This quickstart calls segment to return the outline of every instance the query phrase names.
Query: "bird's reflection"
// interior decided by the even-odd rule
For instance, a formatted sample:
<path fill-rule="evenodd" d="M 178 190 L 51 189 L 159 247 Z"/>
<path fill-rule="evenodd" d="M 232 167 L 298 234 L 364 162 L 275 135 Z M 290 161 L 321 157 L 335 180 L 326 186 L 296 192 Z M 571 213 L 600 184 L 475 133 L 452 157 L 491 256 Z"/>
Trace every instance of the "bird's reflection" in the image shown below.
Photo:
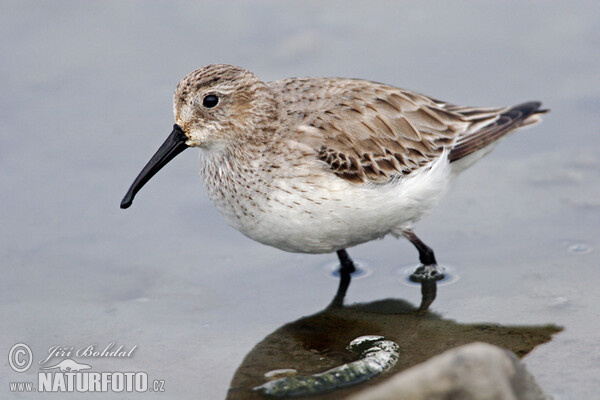
<path fill-rule="evenodd" d="M 388 299 L 363 304 L 343 305 L 344 296 L 351 279 L 349 272 L 341 270 L 339 287 L 332 302 L 322 311 L 286 324 L 267 336 L 249 352 L 233 376 L 227 399 L 260 399 L 264 397 L 250 389 L 265 383 L 264 373 L 279 369 L 294 369 L 303 375 L 315 374 L 354 360 L 354 356 L 345 349 L 348 343 L 361 335 L 380 335 L 397 343 L 400 348 L 398 361 L 391 371 L 368 382 L 335 391 L 319 394 L 310 398 L 327 399 L 343 398 L 351 393 L 386 379 L 395 373 L 420 363 L 451 348 L 477 341 L 490 343 L 509 350 L 522 357 L 540 344 L 550 341 L 553 335 L 563 329 L 554 325 L 534 326 L 503 326 L 495 324 L 460 324 L 451 320 L 446 320 L 431 312 L 425 313 L 404 300 Z"/>
<path fill-rule="evenodd" d="M 347 291 L 351 281 L 351 275 L 357 271 L 351 262 L 350 264 L 342 264 L 338 270 L 339 276 L 340 277 L 339 284 L 336 294 L 330 304 L 330 307 L 342 306 Z M 418 311 L 422 313 L 426 312 L 436 297 L 437 291 L 437 279 L 428 279 L 420 281 L 421 287 L 422 299 Z M 423 264 L 417 270 L 424 268 Z M 442 274 L 439 278 L 443 278 Z"/>

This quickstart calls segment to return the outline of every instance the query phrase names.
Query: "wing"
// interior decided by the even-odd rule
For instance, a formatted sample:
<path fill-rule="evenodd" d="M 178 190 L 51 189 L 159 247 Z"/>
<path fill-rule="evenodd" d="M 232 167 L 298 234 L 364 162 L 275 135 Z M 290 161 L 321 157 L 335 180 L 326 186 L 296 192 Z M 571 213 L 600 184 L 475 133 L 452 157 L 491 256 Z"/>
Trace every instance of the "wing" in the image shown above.
<path fill-rule="evenodd" d="M 293 130 L 296 140 L 309 145 L 317 152 L 318 158 L 340 177 L 355 183 L 374 182 L 384 183 L 396 177 L 407 175 L 439 158 L 445 149 L 450 149 L 450 159 L 455 160 L 481 148 L 521 125 L 526 118 L 512 118 L 509 124 L 505 117 L 510 108 L 477 108 L 456 106 L 412 92 L 373 82 L 347 79 L 305 78 L 275 82 L 282 94 L 289 118 L 297 128 Z"/>

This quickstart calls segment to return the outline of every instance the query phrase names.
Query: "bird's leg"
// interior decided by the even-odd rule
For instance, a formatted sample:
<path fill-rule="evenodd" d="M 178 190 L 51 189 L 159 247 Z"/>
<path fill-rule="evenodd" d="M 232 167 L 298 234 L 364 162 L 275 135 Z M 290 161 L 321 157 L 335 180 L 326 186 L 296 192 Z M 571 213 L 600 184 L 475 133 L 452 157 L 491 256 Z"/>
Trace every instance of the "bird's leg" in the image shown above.
<path fill-rule="evenodd" d="M 422 299 L 419 309 L 421 311 L 427 310 L 436 297 L 437 287 L 437 281 L 444 278 L 444 274 L 438 267 L 433 250 L 418 238 L 412 230 L 404 230 L 402 235 L 406 238 L 416 247 L 419 253 L 419 259 L 422 264 L 410 276 L 411 281 L 421 283 Z"/>
<path fill-rule="evenodd" d="M 345 249 L 337 250 L 337 254 L 340 261 L 340 266 L 339 270 L 340 276 L 340 281 L 337 292 L 334 298 L 331 303 L 331 306 L 342 306 L 345 295 L 350 283 L 351 279 L 351 274 L 356 271 L 356 269 L 352 260 L 349 256 Z"/>

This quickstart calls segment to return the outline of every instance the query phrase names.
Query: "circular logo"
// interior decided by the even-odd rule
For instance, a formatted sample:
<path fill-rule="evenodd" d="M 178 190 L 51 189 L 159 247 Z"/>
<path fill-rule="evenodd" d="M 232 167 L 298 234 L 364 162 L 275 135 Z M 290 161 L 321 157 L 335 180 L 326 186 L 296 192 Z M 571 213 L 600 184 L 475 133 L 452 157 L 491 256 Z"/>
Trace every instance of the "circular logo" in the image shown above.
<path fill-rule="evenodd" d="M 29 369 L 32 363 L 33 359 L 33 355 L 31 350 L 29 346 L 23 343 L 17 343 L 10 349 L 8 357 L 9 363 L 12 369 L 17 372 L 21 373 Z"/>

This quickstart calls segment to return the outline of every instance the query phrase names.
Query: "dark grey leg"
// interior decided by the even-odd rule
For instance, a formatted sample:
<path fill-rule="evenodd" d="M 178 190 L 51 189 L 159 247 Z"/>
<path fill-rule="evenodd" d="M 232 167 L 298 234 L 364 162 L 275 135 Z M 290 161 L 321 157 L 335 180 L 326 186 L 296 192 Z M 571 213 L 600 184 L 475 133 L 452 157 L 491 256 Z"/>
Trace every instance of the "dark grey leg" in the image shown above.
<path fill-rule="evenodd" d="M 343 301 L 350 283 L 351 281 L 351 274 L 356 271 L 354 264 L 345 249 L 343 249 L 336 252 L 340 261 L 340 267 L 339 271 L 340 275 L 340 281 L 337 292 L 335 296 L 330 305 L 331 306 L 343 306 Z"/>
<path fill-rule="evenodd" d="M 422 300 L 419 309 L 421 311 L 426 311 L 434 300 L 436 296 L 437 288 L 436 282 L 444 278 L 444 273 L 438 268 L 433 250 L 418 238 L 412 230 L 404 230 L 403 234 L 417 249 L 419 253 L 419 258 L 422 265 L 417 268 L 410 277 L 411 282 L 421 282 Z"/>
<path fill-rule="evenodd" d="M 356 269 L 352 260 L 345 249 L 343 249 L 336 252 L 340 261 L 340 272 L 347 272 L 351 274 L 352 273 L 356 271 Z"/>

